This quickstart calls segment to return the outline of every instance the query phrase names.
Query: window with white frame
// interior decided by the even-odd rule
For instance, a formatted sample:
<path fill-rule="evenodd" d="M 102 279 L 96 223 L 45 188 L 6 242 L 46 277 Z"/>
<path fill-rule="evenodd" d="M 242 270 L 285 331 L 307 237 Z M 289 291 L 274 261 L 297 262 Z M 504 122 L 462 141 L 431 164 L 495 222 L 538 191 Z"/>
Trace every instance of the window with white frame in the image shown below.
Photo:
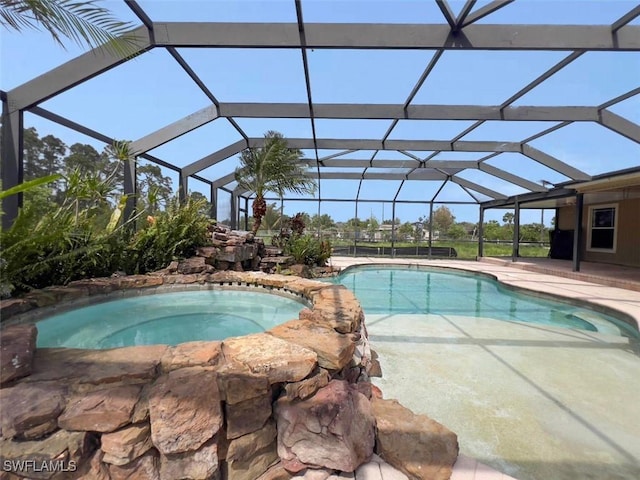
<path fill-rule="evenodd" d="M 589 222 L 588 227 L 587 250 L 599 252 L 615 253 L 616 249 L 617 225 L 618 204 L 606 204 L 608 205 L 589 206 Z"/>

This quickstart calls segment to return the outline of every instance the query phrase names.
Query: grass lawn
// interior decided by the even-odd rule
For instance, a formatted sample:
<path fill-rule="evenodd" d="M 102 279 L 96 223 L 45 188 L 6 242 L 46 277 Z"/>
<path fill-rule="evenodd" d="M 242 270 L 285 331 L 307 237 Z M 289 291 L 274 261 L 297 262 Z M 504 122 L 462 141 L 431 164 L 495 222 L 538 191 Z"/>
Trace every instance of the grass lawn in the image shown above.
<path fill-rule="evenodd" d="M 477 256 L 477 250 L 478 246 L 476 242 L 449 240 L 433 241 L 433 246 L 448 247 L 452 247 L 456 250 L 458 259 L 475 259 Z M 484 256 L 498 256 L 507 257 L 512 255 L 512 245 L 508 243 L 502 243 L 498 244 L 484 242 Z M 549 247 L 536 244 L 530 245 L 520 245 L 520 256 L 525 257 L 547 257 Z M 359 242 L 357 246 L 384 248 L 386 252 L 392 245 L 388 242 L 379 242 L 375 243 L 363 242 Z M 396 247 L 415 247 L 417 244 L 404 242 L 395 244 Z M 333 246 L 346 245 L 353 245 L 353 242 L 340 242 L 332 241 Z M 421 243 L 420 247 L 426 247 L 427 243 Z"/>

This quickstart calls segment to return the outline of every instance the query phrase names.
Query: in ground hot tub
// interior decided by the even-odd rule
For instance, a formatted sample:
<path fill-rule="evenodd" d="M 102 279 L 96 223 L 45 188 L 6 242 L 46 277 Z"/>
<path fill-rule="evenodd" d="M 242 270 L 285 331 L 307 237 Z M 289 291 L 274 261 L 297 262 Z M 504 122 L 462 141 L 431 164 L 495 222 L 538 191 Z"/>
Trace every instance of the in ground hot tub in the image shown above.
<path fill-rule="evenodd" d="M 129 346 L 161 344 L 175 345 L 186 342 L 200 340 L 218 340 L 266 331 L 277 325 L 296 318 L 305 304 L 295 299 L 262 291 L 203 290 L 161 293 L 118 299 L 71 310 L 51 316 L 37 322 L 38 334 L 38 347 L 60 347 L 100 349 Z"/>

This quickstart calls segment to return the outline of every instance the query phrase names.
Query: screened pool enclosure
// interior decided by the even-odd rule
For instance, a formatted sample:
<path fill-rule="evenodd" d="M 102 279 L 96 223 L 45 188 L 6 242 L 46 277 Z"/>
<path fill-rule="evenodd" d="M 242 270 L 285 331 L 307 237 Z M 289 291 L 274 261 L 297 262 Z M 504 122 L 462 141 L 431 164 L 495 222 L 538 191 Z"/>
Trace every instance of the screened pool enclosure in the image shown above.
<path fill-rule="evenodd" d="M 439 205 L 453 206 L 478 221 L 479 252 L 482 256 L 483 222 L 493 209 L 514 209 L 514 261 L 517 254 L 518 225 L 524 209 L 554 209 L 571 204 L 575 207 L 575 225 L 582 225 L 582 205 L 593 192 L 593 182 L 616 178 L 608 192 L 622 192 L 623 198 L 639 198 L 640 172 L 640 6 L 634 1 L 605 2 L 449 1 L 372 2 L 292 0 L 273 2 L 160 2 L 128 1 L 108 4 L 117 15 L 138 25 L 135 31 L 137 57 L 126 59 L 101 49 L 83 53 L 27 81 L 14 76 L 2 81 L 2 184 L 5 189 L 23 182 L 23 129 L 37 121 L 108 145 L 115 139 L 129 139 L 138 161 L 125 164 L 125 194 L 136 194 L 136 163 L 152 162 L 171 174 L 183 199 L 193 189 L 204 192 L 213 205 L 212 215 L 239 228 L 249 212 L 252 193 L 238 188 L 234 175 L 240 151 L 262 145 L 266 130 L 281 131 L 291 147 L 302 149 L 309 175 L 318 181 L 314 196 L 285 196 L 286 209 L 314 214 L 341 212 L 346 218 L 375 216 L 394 219 L 430 218 Z M 3 226 L 8 227 L 17 214 L 22 198 L 13 196 L 3 200 Z M 20 44 L 19 35 L 7 37 L 8 47 Z M 574 265 L 579 268 L 579 244 L 574 243 Z M 129 196 L 128 214 L 135 210 L 135 195 Z"/>

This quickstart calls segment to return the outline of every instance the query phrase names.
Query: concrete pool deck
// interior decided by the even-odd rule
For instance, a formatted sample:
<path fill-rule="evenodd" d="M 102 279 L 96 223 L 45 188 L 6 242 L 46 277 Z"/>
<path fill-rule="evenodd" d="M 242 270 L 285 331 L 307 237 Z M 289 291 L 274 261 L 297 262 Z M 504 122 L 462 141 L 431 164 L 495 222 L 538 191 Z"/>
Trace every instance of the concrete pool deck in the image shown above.
<path fill-rule="evenodd" d="M 367 315 L 366 321 L 372 345 L 380 356 L 383 377 L 375 382 L 389 398 L 396 398 L 417 413 L 426 414 L 457 432 L 462 453 L 454 471 L 453 480 L 485 480 L 515 477 L 521 480 L 622 479 L 640 479 L 640 360 L 636 343 L 619 336 L 545 326 L 448 315 Z M 331 264 L 340 268 L 360 264 L 407 264 L 457 268 L 489 274 L 510 285 L 622 311 L 636 322 L 640 321 L 640 292 L 605 286 L 482 262 L 465 261 L 332 257 Z"/>

